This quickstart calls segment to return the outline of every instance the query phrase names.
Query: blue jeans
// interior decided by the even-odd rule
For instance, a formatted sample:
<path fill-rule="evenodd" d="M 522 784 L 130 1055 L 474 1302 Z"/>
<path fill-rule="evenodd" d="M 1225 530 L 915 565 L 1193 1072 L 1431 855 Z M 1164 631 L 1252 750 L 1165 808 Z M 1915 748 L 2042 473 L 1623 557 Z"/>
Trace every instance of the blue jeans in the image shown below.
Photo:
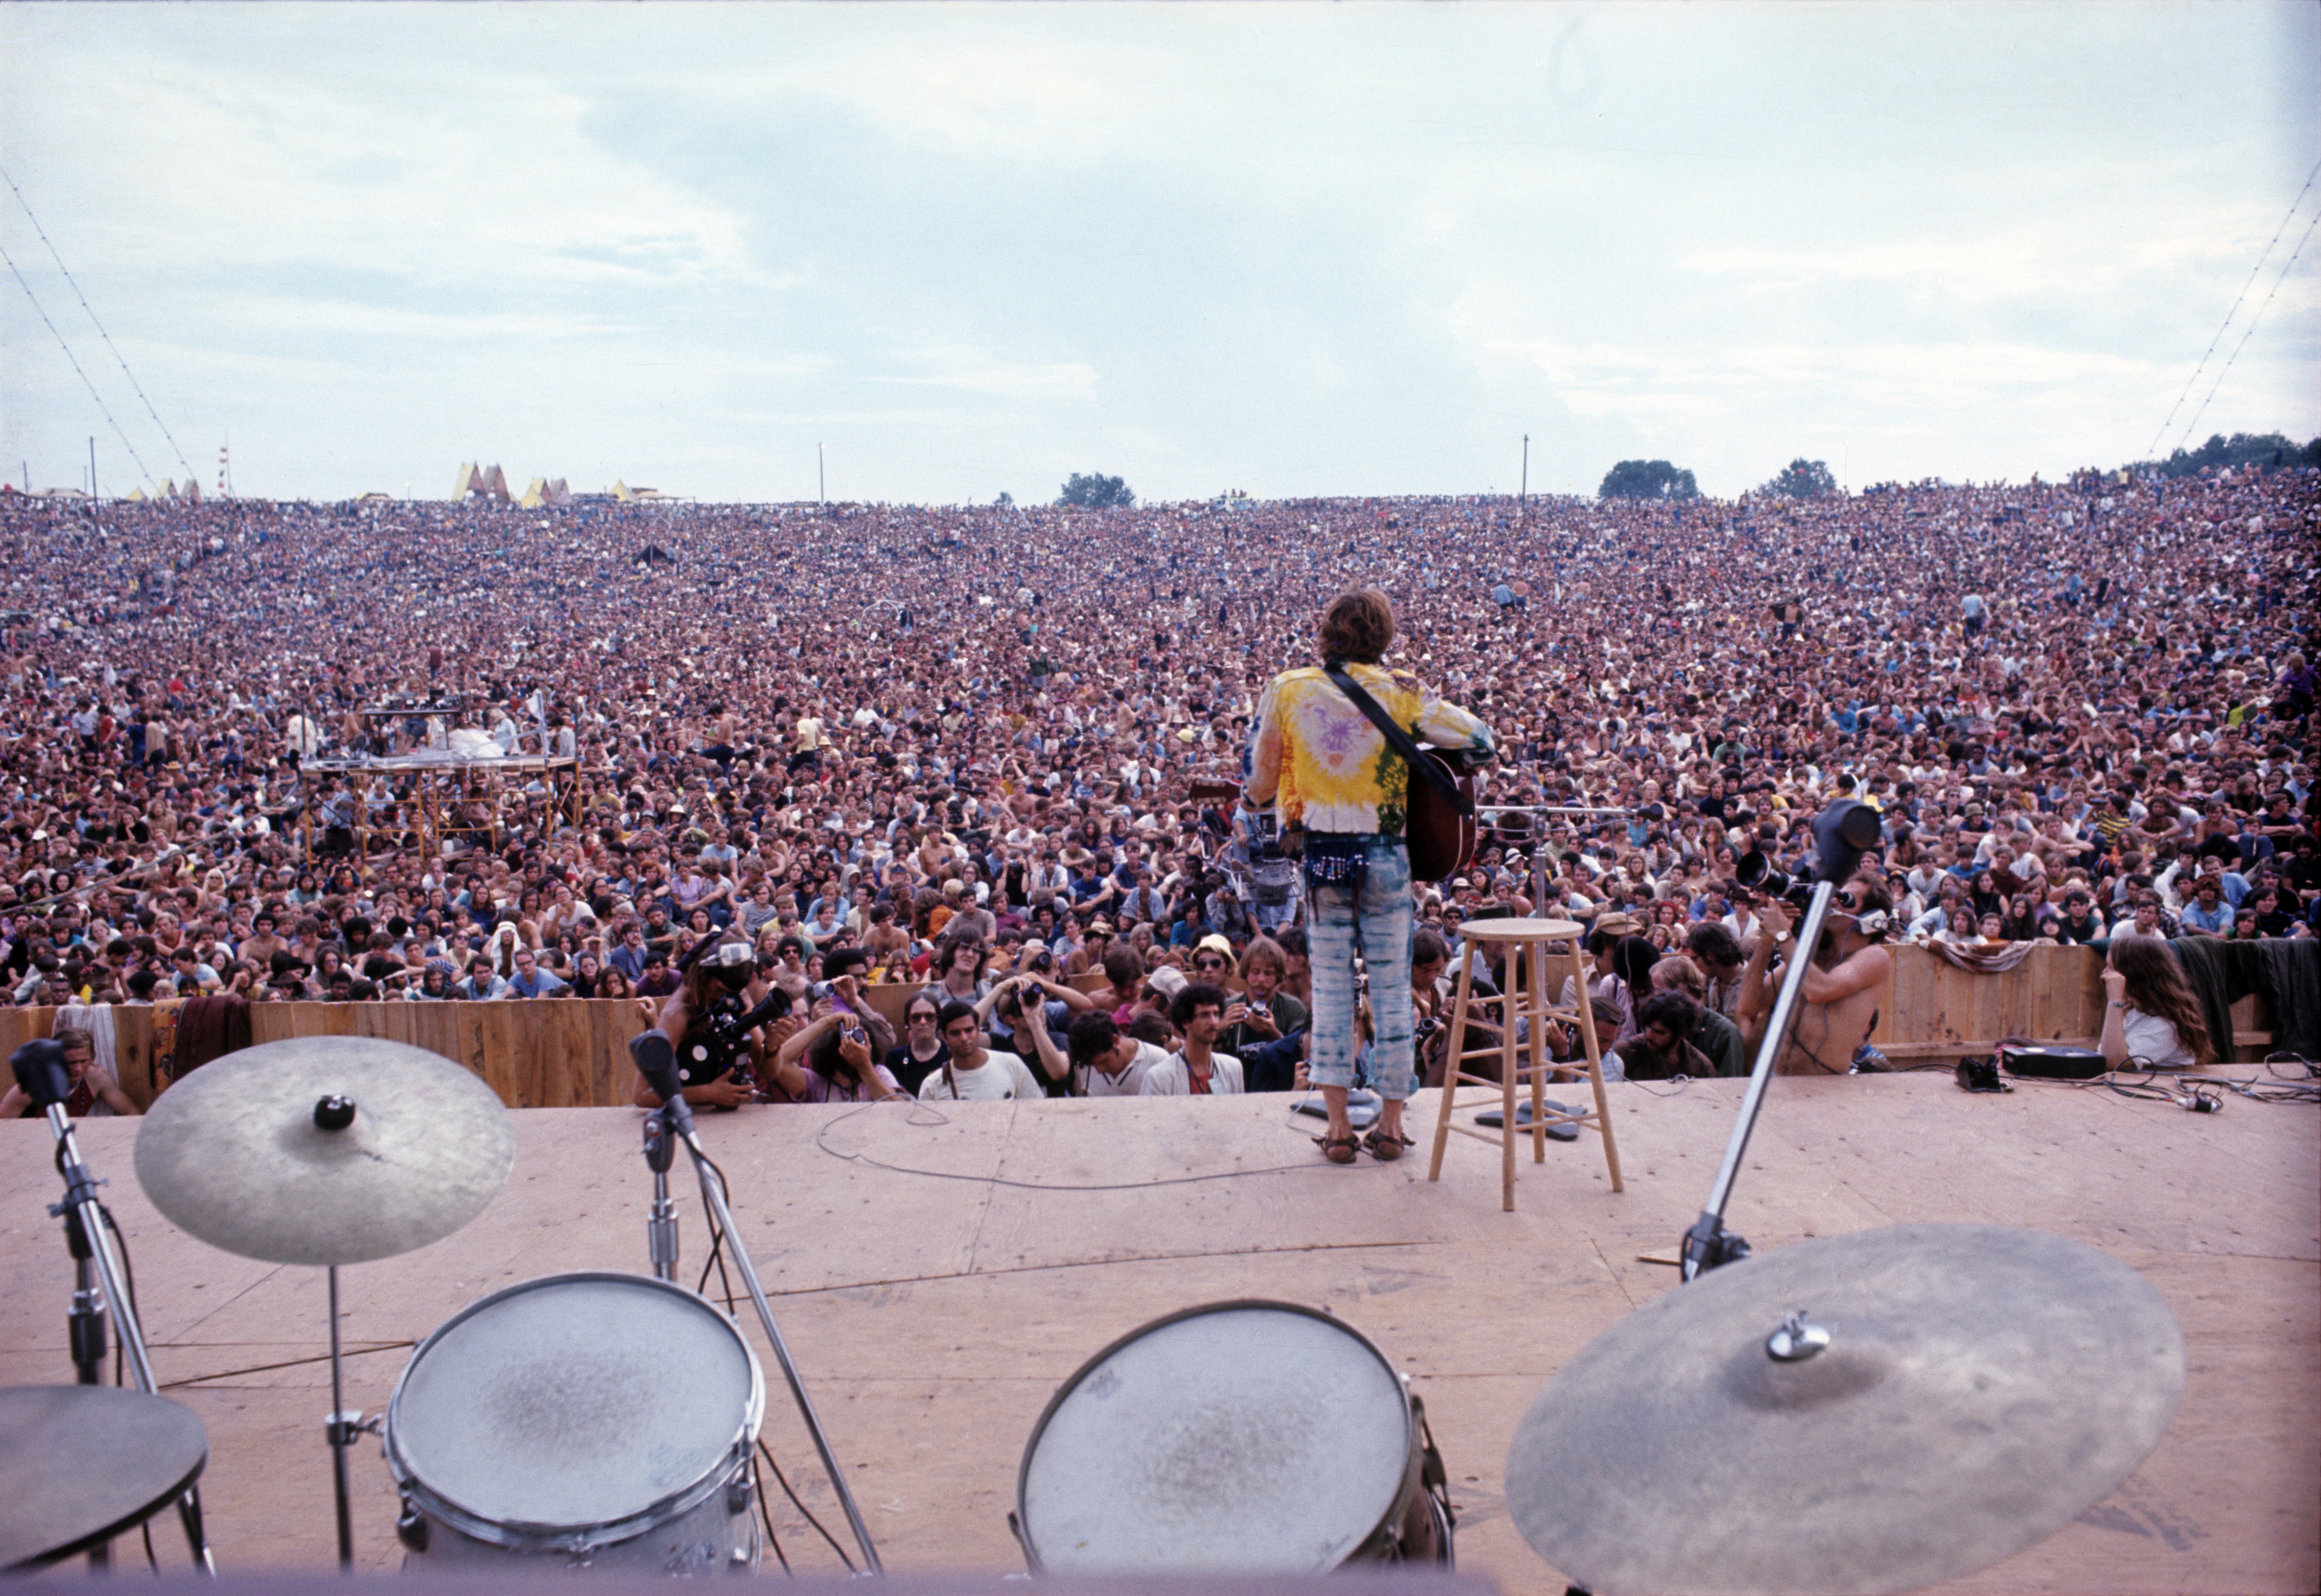
<path fill-rule="evenodd" d="M 1414 919 L 1406 846 L 1399 836 L 1367 839 L 1363 878 L 1358 886 L 1319 884 L 1307 887 L 1312 1004 L 1309 1080 L 1315 1086 L 1352 1087 L 1358 1052 L 1354 959 L 1358 947 L 1364 956 L 1374 1032 L 1370 1056 L 1370 1078 L 1384 1098 L 1405 1101 L 1415 1093 L 1410 968 Z"/>

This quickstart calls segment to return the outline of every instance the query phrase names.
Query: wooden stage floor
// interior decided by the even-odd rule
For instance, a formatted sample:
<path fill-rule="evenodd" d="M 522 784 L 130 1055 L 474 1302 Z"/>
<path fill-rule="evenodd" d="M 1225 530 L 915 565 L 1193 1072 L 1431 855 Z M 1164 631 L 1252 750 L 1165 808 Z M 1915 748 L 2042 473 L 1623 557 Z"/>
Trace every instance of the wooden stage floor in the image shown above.
<path fill-rule="evenodd" d="M 1628 1190 L 1612 1193 L 1592 1135 L 1523 1163 L 1515 1214 L 1501 1213 L 1493 1150 L 1453 1137 L 1441 1184 L 1424 1180 L 1431 1102 L 1414 1117 L 1422 1145 L 1399 1165 L 1324 1166 L 1280 1098 L 947 1105 L 934 1113 L 766 1108 L 703 1120 L 783 1327 L 890 1571 L 1019 1570 L 1006 1518 L 1025 1437 L 1057 1385 L 1107 1340 L 1169 1310 L 1249 1295 L 1328 1306 L 1415 1374 L 1448 1463 L 1460 1514 L 1460 1565 L 1515 1592 L 1563 1589 L 1511 1526 L 1502 1494 L 1512 1432 L 1542 1384 L 1582 1346 L 1676 1278 L 1637 1255 L 1669 1248 L 1707 1195 L 1743 1084 L 1611 1087 Z M 2189 1342 L 2189 1385 L 2170 1434 L 2118 1492 L 2043 1544 L 1949 1588 L 1960 1591 L 2308 1592 L 2321 1577 L 2321 1113 L 2233 1098 L 2215 1117 L 2094 1090 L 2026 1084 L 2008 1097 L 1967 1097 L 1942 1075 L 1776 1082 L 1728 1218 L 1759 1249 L 1904 1221 L 2029 1225 L 2087 1242 L 2143 1271 L 2174 1304 Z M 82 1145 L 130 1241 L 159 1379 L 206 1423 L 214 1452 L 203 1486 L 222 1569 L 324 1569 L 332 1555 L 323 1273 L 223 1256 L 162 1222 L 134 1182 L 131 1122 L 91 1122 Z M 467 1301 L 520 1280 L 575 1269 L 647 1270 L 637 1112 L 614 1109 L 517 1111 L 515 1171 L 504 1194 L 466 1230 L 413 1255 L 343 1272 L 350 1405 L 377 1411 L 415 1342 Z M 0 1124 L 0 1383 L 65 1383 L 69 1260 L 44 1206 L 59 1195 L 44 1124 Z M 395 1499 L 374 1441 L 355 1452 L 359 1563 L 376 1571 L 396 1566 Z M 770 1358 L 769 1440 L 817 1512 L 833 1505 Z M 836 1564 L 782 1502 L 783 1543 L 804 1572 Z M 693 1270 L 705 1256 L 697 1197 L 684 1182 L 684 1249 Z"/>

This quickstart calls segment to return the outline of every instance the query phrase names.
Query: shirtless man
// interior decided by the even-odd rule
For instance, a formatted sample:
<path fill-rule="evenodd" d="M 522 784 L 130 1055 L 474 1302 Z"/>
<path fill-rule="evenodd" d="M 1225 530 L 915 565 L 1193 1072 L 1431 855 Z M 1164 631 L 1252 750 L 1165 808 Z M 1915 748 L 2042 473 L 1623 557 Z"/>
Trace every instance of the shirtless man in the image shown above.
<path fill-rule="evenodd" d="M 894 924 L 894 911 L 891 904 L 878 903 L 869 909 L 869 926 L 864 939 L 864 946 L 869 951 L 876 965 L 885 967 L 910 948 L 910 936 Z"/>
<path fill-rule="evenodd" d="M 1832 903 L 1822 942 L 1805 971 L 1798 1006 L 1788 1042 L 1775 1067 L 1783 1075 L 1843 1075 L 1849 1073 L 1855 1050 L 1869 1038 L 1878 1018 L 1879 995 L 1893 972 L 1891 954 L 1882 946 L 1891 903 L 1881 888 L 1867 878 L 1855 877 L 1839 889 Z M 1773 900 L 1759 905 L 1766 935 L 1759 936 L 1742 979 L 1741 1018 L 1748 1031 L 1752 1057 L 1782 984 L 1780 973 L 1770 966 L 1770 954 L 1778 948 L 1787 958 L 1798 956 L 1792 931 L 1799 912 L 1785 902 Z"/>

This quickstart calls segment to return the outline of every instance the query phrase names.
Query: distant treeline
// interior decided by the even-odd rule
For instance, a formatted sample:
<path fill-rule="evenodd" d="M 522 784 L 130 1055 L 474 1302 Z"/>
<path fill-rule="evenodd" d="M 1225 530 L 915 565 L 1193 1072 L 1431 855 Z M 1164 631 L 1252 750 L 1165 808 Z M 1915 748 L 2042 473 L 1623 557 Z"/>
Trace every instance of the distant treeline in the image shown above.
<path fill-rule="evenodd" d="M 2253 465 L 2263 470 L 2295 467 L 2321 467 L 2321 437 L 2300 446 L 2279 433 L 2214 435 L 2193 451 L 2179 448 L 2165 459 L 2137 462 L 2123 468 L 2137 475 L 2154 473 L 2169 477 L 2190 476 L 2207 469 Z"/>

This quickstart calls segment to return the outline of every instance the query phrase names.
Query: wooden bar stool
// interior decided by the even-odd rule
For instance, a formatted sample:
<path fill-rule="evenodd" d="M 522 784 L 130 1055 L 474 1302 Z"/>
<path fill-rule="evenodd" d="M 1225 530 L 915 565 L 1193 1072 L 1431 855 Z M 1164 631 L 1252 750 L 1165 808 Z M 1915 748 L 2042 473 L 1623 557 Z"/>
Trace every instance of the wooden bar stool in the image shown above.
<path fill-rule="evenodd" d="M 1585 928 L 1574 921 L 1535 919 L 1482 919 L 1467 921 L 1447 1047 L 1441 1103 L 1434 1129 L 1428 1180 L 1438 1180 L 1451 1131 L 1489 1141 L 1489 1132 L 1453 1122 L 1456 1091 L 1462 1084 L 1497 1087 L 1503 1120 L 1497 1134 L 1502 1156 L 1503 1211 L 1513 1211 L 1516 1161 L 1518 1083 L 1529 1080 L 1530 1126 L 1535 1164 L 1543 1162 L 1549 1124 L 1595 1125 L 1600 1135 L 1613 1191 L 1624 1189 L 1601 1070 L 1601 1053 L 1588 997 L 1588 978 L 1579 953 Z M 1550 1020 L 1577 1023 L 1583 1041 L 1586 1072 L 1595 1097 L 1593 1112 L 1562 1112 L 1544 1107 L 1543 1084 L 1549 1075 L 1579 1068 L 1579 1058 L 1558 1065 L 1549 1055 L 1544 1027 Z M 1497 995 L 1473 995 L 1473 956 L 1479 947 L 1505 951 L 1506 990 Z M 1496 1009 L 1499 1042 L 1470 1050 L 1465 1044 L 1470 1016 L 1479 1021 Z M 1496 1056 L 1499 1062 L 1498 1080 L 1466 1073 L 1469 1061 Z M 1567 964 L 1577 1001 L 1571 1009 L 1556 1005 Z M 1549 985 L 1552 962 L 1557 984 Z"/>

